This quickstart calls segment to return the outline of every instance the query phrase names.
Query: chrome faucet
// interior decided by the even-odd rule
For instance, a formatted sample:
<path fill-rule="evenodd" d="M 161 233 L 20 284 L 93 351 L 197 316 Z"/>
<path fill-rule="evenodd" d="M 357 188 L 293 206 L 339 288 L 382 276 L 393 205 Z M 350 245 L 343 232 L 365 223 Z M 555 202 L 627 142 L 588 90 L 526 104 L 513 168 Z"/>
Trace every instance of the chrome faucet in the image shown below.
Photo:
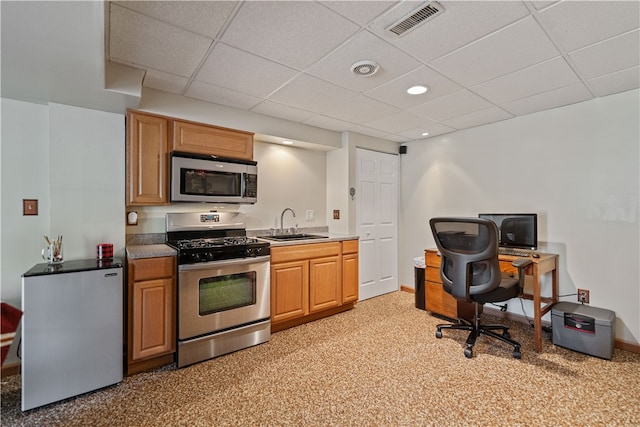
<path fill-rule="evenodd" d="M 282 211 L 281 216 L 281 226 L 280 230 L 281 234 L 284 234 L 283 219 L 284 215 L 286 212 L 287 211 L 291 211 L 294 218 L 296 217 L 295 212 L 290 208 L 286 208 Z"/>

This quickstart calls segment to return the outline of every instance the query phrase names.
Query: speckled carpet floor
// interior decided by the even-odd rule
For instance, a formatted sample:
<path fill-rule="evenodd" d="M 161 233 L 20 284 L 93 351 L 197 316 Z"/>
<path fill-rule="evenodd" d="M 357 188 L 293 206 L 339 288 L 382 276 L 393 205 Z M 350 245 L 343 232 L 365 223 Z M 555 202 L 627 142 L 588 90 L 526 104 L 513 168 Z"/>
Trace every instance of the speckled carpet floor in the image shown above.
<path fill-rule="evenodd" d="M 447 330 L 443 339 L 435 339 L 435 325 L 441 321 L 414 307 L 414 295 L 402 292 L 396 292 L 359 303 L 354 310 L 315 322 L 273 334 L 270 342 L 178 370 L 173 366 L 128 377 L 120 384 L 23 413 L 20 409 L 20 376 L 14 376 L 2 381 L 2 426 L 373 426 L 640 426 L 640 355 L 616 349 L 612 361 L 599 359 L 554 346 L 546 336 L 542 353 L 533 352 L 533 331 L 526 325 L 510 323 L 512 336 L 522 343 L 522 360 L 513 359 L 509 347 L 482 336 L 476 346 L 473 360 L 463 356 L 465 332 Z"/>

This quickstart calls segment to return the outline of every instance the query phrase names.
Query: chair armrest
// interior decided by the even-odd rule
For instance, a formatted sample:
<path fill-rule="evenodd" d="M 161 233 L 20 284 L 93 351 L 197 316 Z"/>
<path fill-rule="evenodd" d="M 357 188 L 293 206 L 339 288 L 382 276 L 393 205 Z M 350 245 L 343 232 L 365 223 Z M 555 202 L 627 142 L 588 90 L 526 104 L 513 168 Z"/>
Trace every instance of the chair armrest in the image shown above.
<path fill-rule="evenodd" d="M 512 263 L 513 266 L 518 268 L 519 269 L 525 268 L 529 265 L 532 264 L 532 260 L 531 260 L 527 258 L 516 258 Z"/>

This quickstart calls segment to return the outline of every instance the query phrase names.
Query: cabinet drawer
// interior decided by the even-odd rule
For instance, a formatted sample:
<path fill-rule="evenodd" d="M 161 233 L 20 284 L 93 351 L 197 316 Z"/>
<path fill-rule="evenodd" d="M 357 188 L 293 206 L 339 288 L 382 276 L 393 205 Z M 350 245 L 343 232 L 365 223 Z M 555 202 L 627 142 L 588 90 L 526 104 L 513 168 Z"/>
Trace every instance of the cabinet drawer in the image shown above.
<path fill-rule="evenodd" d="M 139 281 L 168 277 L 172 277 L 176 274 L 175 267 L 175 257 L 159 257 L 153 258 L 135 259 L 130 262 L 129 266 L 133 271 L 133 281 Z"/>
<path fill-rule="evenodd" d="M 315 258 L 333 256 L 339 255 L 341 251 L 341 242 L 330 242 L 326 243 L 297 245 L 282 247 L 271 247 L 271 262 L 272 264 L 276 263 Z"/>
<path fill-rule="evenodd" d="M 425 256 L 425 262 L 427 266 L 431 267 L 435 267 L 439 268 L 441 264 L 441 257 L 434 251 L 426 251 Z"/>
<path fill-rule="evenodd" d="M 343 241 L 342 243 L 343 251 L 342 249 L 343 254 L 359 253 L 358 252 L 358 246 L 359 241 L 357 240 L 346 240 L 348 241 Z"/>
<path fill-rule="evenodd" d="M 426 310 L 449 318 L 458 318 L 458 303 L 456 299 L 444 291 L 441 283 L 437 283 L 426 281 L 425 286 L 426 306 Z"/>
<path fill-rule="evenodd" d="M 425 279 L 428 281 L 439 283 L 443 283 L 442 282 L 440 274 L 440 270 L 439 268 L 431 267 L 430 266 L 425 268 Z"/>

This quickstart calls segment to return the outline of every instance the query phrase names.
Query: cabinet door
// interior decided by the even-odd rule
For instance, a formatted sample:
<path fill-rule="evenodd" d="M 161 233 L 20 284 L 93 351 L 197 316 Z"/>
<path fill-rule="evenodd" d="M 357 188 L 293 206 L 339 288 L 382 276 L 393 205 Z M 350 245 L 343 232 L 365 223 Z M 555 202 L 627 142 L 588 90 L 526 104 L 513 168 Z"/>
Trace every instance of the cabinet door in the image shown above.
<path fill-rule="evenodd" d="M 173 314 L 175 309 L 174 298 L 174 278 L 164 278 L 132 283 L 132 303 L 131 360 L 138 360 L 175 351 L 175 323 Z"/>
<path fill-rule="evenodd" d="M 309 313 L 309 261 L 295 261 L 271 265 L 271 314 L 272 322 L 276 322 L 304 316 Z"/>
<path fill-rule="evenodd" d="M 173 151 L 179 151 L 200 154 L 206 154 L 248 160 L 253 160 L 253 133 L 246 132 L 199 124 L 174 120 L 173 123 Z"/>
<path fill-rule="evenodd" d="M 349 254 L 343 255 L 342 268 L 343 285 L 342 288 L 342 304 L 358 300 L 358 289 L 359 285 L 358 278 L 358 270 L 359 266 L 358 261 L 358 253 L 354 254 Z"/>
<path fill-rule="evenodd" d="M 168 119 L 156 116 L 133 112 L 129 112 L 127 123 L 126 172 L 126 198 L 128 206 L 149 205 L 169 205 L 169 150 Z"/>
<path fill-rule="evenodd" d="M 341 285 L 342 281 L 341 270 L 341 255 L 332 257 L 313 259 L 309 261 L 309 272 L 310 276 L 309 287 L 309 308 L 310 312 L 314 312 L 323 310 L 341 305 Z"/>

